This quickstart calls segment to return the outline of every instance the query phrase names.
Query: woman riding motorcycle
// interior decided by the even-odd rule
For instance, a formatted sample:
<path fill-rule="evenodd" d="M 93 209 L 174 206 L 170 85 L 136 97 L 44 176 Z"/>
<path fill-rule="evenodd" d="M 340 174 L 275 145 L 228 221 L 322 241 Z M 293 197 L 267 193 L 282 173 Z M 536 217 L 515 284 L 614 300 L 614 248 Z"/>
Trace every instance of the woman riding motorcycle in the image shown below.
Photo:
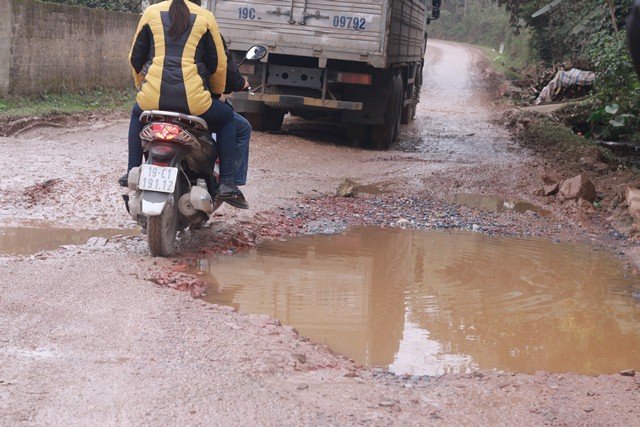
<path fill-rule="evenodd" d="M 225 90 L 227 67 L 227 59 L 217 23 L 211 12 L 185 0 L 169 0 L 147 7 L 140 20 L 129 57 L 137 92 L 137 100 L 132 110 L 128 140 L 129 150 L 128 171 L 142 163 L 142 150 L 140 136 L 142 125 L 139 119 L 143 110 L 164 110 L 199 116 L 205 120 L 210 130 L 216 133 L 220 164 L 220 183 L 217 198 L 239 208 L 248 209 L 248 204 L 233 180 L 237 150 L 235 139 L 236 133 L 233 111 L 229 106 L 217 99 Z"/>

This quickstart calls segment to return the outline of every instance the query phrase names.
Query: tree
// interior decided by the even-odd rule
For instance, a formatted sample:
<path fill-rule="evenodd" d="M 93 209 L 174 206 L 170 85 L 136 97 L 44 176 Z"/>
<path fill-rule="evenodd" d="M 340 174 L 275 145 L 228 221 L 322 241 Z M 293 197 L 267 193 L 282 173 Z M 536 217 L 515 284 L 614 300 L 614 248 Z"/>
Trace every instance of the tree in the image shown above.
<path fill-rule="evenodd" d="M 105 9 L 105 10 L 126 12 L 139 13 L 141 10 L 141 6 L 142 0 L 44 0 L 49 2 L 77 6 L 81 6 L 91 8 Z"/>
<path fill-rule="evenodd" d="M 623 28 L 632 0 L 536 0 L 532 1 L 524 0 L 496 0 L 499 4 L 504 6 L 510 15 L 510 21 L 516 30 L 523 27 L 531 28 L 533 34 L 532 41 L 533 46 L 538 52 L 542 60 L 548 63 L 553 63 L 577 59 L 588 60 L 589 41 L 595 33 L 603 31 L 609 34 L 617 32 L 619 28 Z M 538 15 L 533 14 L 546 6 L 550 7 L 546 12 Z"/>

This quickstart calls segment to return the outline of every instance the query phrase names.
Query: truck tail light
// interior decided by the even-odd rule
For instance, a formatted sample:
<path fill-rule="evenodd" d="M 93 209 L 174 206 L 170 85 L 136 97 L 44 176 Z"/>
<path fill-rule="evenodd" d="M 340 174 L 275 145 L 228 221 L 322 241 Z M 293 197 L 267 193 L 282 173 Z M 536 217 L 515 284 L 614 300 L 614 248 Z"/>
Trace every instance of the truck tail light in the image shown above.
<path fill-rule="evenodd" d="M 336 81 L 340 83 L 371 85 L 372 83 L 372 76 L 368 74 L 350 73 L 346 73 L 338 72 Z"/>

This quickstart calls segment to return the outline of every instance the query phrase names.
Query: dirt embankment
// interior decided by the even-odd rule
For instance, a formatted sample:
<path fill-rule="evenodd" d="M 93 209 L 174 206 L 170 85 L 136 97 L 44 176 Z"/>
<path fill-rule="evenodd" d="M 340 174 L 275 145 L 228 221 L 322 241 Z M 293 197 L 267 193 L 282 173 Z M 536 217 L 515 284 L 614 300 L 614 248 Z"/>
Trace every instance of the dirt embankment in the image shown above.
<path fill-rule="evenodd" d="M 534 375 L 488 371 L 434 377 L 393 375 L 380 369 L 365 369 L 298 335 L 293 328 L 263 316 L 236 313 L 228 307 L 208 305 L 193 297 L 203 288 L 197 277 L 184 274 L 184 266 L 201 251 L 243 250 L 269 238 L 342 229 L 354 224 L 475 230 L 489 234 L 530 236 L 590 242 L 630 254 L 636 249 L 632 234 L 620 232 L 614 220 L 625 215 L 618 207 L 596 209 L 539 195 L 546 175 L 569 175 L 589 167 L 582 163 L 553 161 L 563 153 L 548 147 L 539 153 L 511 138 L 502 125 L 502 112 L 491 103 L 480 80 L 479 54 L 471 48 L 434 41 L 429 46 L 424 95 L 414 125 L 404 127 L 398 145 L 389 152 L 364 151 L 331 143 L 345 137 L 341 128 L 289 119 L 283 133 L 255 133 L 252 141 L 250 182 L 244 191 L 252 207 L 247 213 L 224 207 L 207 227 L 183 242 L 177 260 L 149 259 L 143 236 L 119 237 L 22 257 L 3 257 L 0 269 L 0 425 L 154 425 L 163 424 L 206 425 L 250 424 L 271 425 L 637 425 L 640 382 L 632 371 L 597 377 L 539 372 Z M 123 207 L 116 181 L 126 165 L 126 118 L 30 129 L 0 140 L 4 155 L 0 159 L 0 224 L 7 226 L 39 225 L 48 227 L 135 228 Z M 525 200 L 553 212 L 550 218 L 533 214 L 495 213 L 450 204 L 449 197 L 460 192 Z M 600 198 L 607 200 L 628 171 L 608 168 L 593 176 Z M 366 188 L 382 188 L 384 194 L 362 193 L 350 198 L 335 198 L 334 191 L 348 177 Z"/>

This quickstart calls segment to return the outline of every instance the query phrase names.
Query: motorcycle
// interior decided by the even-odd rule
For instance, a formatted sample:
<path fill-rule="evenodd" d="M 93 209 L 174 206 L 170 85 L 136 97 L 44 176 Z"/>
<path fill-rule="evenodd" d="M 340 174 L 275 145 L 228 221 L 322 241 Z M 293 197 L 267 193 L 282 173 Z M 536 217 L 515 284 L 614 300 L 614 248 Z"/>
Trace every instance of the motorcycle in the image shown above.
<path fill-rule="evenodd" d="M 149 250 L 152 256 L 169 256 L 174 252 L 177 233 L 189 227 L 197 227 L 205 224 L 209 219 L 211 214 L 222 205 L 222 201 L 216 199 L 218 188 L 218 178 L 210 161 L 218 157 L 215 142 L 205 120 L 197 116 L 168 111 L 152 110 L 142 112 L 140 119 L 144 126 L 140 135 L 146 160 L 141 166 L 132 168 L 128 175 L 128 187 L 136 193 L 132 197 L 124 196 L 127 210 L 133 219 L 146 231 Z M 240 65 L 247 61 L 258 61 L 266 56 L 267 50 L 264 46 L 253 46 L 247 52 Z"/>

